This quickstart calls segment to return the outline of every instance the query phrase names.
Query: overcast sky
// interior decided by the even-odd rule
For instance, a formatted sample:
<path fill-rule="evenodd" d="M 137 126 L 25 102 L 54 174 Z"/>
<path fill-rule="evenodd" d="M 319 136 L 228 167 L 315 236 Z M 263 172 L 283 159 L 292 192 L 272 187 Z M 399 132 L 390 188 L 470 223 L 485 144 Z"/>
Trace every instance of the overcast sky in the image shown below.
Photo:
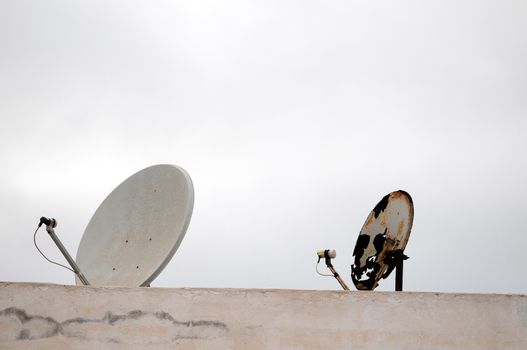
<path fill-rule="evenodd" d="M 74 284 L 73 274 L 45 261 L 33 246 L 32 235 L 40 216 L 53 216 L 60 222 L 56 232 L 74 257 L 86 225 L 99 204 L 121 181 L 140 169 L 159 163 L 172 163 L 187 169 L 195 186 L 195 211 L 188 232 L 173 260 L 152 285 L 156 287 L 207 287 L 339 289 L 337 281 L 315 274 L 316 249 L 337 249 L 336 268 L 350 285 L 351 254 L 359 231 L 370 210 L 385 194 L 402 188 L 412 195 L 415 206 L 414 226 L 406 251 L 405 290 L 420 291 L 527 293 L 526 263 L 527 229 L 523 223 L 527 216 L 527 1 L 514 1 L 289 1 L 40 1 L 2 0 L 0 4 L 0 209 L 1 213 L 0 280 Z M 49 256 L 62 262 L 61 255 L 43 230 L 37 240 Z M 393 277 L 380 283 L 378 290 L 393 290 Z"/>

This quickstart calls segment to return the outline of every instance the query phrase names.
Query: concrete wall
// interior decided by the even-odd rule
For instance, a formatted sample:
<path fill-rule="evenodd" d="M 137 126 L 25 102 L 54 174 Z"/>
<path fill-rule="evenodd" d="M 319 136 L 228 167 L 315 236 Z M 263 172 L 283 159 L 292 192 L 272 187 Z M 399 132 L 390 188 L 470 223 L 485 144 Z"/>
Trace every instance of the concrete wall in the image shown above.
<path fill-rule="evenodd" d="M 428 349 L 527 349 L 527 295 L 490 295 L 422 293 L 267 290 L 122 288 L 99 288 L 26 283 L 0 283 L 0 349 L 164 349 L 168 348 L 189 349 Z"/>

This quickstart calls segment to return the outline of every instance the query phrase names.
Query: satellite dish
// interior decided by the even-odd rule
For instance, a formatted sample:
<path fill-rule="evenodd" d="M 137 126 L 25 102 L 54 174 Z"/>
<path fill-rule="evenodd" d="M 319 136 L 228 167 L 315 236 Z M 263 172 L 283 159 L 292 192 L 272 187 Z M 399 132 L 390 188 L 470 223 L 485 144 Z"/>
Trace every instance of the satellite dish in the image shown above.
<path fill-rule="evenodd" d="M 191 179 L 184 169 L 173 165 L 155 165 L 142 170 L 131 176 L 114 189 L 97 209 L 86 228 L 77 252 L 76 261 L 91 285 L 106 286 L 125 286 L 130 287 L 147 286 L 155 279 L 168 263 L 178 248 L 187 230 L 193 210 L 194 192 Z M 76 285 L 83 284 L 77 276 Z"/>
<path fill-rule="evenodd" d="M 378 286 L 379 279 L 387 277 L 400 261 L 401 286 L 402 291 L 402 260 L 407 258 L 403 253 L 411 231 L 414 213 L 412 198 L 407 192 L 399 190 L 386 195 L 375 207 L 367 218 L 359 234 L 353 254 L 353 263 L 351 269 L 351 277 L 357 289 L 362 290 L 372 290 Z"/>

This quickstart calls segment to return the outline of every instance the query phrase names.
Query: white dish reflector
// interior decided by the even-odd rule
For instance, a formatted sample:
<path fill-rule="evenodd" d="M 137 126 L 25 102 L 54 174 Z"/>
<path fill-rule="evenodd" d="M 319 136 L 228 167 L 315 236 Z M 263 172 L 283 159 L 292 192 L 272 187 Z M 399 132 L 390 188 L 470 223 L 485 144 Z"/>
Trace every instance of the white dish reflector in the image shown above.
<path fill-rule="evenodd" d="M 88 224 L 80 243 L 76 258 L 77 263 L 92 286 L 125 286 L 129 287 L 148 286 L 166 266 L 178 248 L 187 230 L 193 210 L 194 192 L 191 179 L 184 169 L 173 165 L 155 165 L 142 170 L 131 176 L 113 190 L 98 208 Z M 76 285 L 83 284 L 76 277 Z"/>

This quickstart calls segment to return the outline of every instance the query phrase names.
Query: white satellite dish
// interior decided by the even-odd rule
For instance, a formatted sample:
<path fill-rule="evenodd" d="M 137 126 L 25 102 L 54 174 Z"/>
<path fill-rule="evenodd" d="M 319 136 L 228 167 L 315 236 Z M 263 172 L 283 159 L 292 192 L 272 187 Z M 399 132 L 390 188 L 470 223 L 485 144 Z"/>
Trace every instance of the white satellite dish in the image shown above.
<path fill-rule="evenodd" d="M 97 209 L 86 228 L 77 252 L 76 261 L 91 285 L 102 286 L 125 286 L 130 287 L 147 286 L 155 279 L 168 263 L 178 248 L 187 230 L 193 210 L 194 192 L 191 179 L 184 169 L 173 165 L 155 165 L 142 170 L 131 176 L 114 189 Z M 82 284 L 77 275 L 76 285 Z"/>

